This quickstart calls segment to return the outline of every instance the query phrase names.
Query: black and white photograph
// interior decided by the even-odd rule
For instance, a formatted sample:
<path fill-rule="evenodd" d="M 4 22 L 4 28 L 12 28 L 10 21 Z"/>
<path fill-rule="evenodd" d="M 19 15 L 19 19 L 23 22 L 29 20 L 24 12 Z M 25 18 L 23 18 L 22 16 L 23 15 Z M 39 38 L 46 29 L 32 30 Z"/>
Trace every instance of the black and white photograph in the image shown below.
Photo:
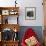
<path fill-rule="evenodd" d="M 35 20 L 36 18 L 36 8 L 34 7 L 26 7 L 25 10 L 26 14 L 25 15 L 25 19 L 28 20 Z"/>

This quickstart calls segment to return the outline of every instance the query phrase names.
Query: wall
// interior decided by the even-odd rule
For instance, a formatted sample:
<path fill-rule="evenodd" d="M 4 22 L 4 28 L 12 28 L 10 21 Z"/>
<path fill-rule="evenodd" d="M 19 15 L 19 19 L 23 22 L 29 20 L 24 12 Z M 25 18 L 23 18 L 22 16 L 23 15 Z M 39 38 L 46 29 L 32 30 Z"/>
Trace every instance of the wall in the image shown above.
<path fill-rule="evenodd" d="M 19 22 L 20 26 L 43 26 L 44 22 L 43 24 L 43 9 L 42 2 L 44 1 L 40 0 L 20 0 L 22 1 L 18 0 L 17 0 L 18 4 L 19 8 L 20 6 L 19 13 L 20 16 L 19 17 Z M 25 20 L 25 7 L 36 7 L 36 20 Z M 0 6 L 4 7 L 5 5 L 5 7 L 9 6 L 7 7 L 11 6 L 15 6 L 15 5 L 14 1 L 16 0 L 8 0 L 10 1 L 6 0 L 0 0 Z M 9 18 L 9 20 L 10 20 L 10 19 Z"/>
<path fill-rule="evenodd" d="M 26 0 L 22 2 L 21 5 L 20 12 L 20 16 L 19 21 L 20 20 L 20 25 L 25 26 L 43 26 L 43 11 L 42 0 L 30 0 L 32 1 L 28 0 Z M 25 7 L 36 7 L 36 20 L 25 20 Z M 20 18 L 21 18 L 21 21 L 20 19 Z"/>
<path fill-rule="evenodd" d="M 0 6 L 3 7 L 7 7 L 14 6 L 15 3 L 13 2 L 16 0 L 0 0 Z"/>

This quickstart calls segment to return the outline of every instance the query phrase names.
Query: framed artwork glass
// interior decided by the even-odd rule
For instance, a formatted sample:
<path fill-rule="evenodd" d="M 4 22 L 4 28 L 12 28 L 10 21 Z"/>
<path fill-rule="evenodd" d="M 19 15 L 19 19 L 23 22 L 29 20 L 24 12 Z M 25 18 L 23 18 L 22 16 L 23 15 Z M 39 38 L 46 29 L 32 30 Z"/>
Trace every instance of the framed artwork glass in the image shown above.
<path fill-rule="evenodd" d="M 28 20 L 35 20 L 36 18 L 36 8 L 34 7 L 26 7 L 25 10 L 26 15 L 25 13 L 25 19 Z"/>
<path fill-rule="evenodd" d="M 9 15 L 9 10 L 2 10 L 2 15 Z"/>

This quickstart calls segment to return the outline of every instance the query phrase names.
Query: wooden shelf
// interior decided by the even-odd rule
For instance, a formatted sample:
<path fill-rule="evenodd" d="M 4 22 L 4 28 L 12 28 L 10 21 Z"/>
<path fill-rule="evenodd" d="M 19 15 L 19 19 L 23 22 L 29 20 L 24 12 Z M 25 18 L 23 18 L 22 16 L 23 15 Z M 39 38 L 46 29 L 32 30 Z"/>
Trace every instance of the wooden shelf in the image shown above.
<path fill-rule="evenodd" d="M 6 15 L 6 14 L 2 14 L 2 11 L 4 11 L 6 13 L 7 12 L 7 15 L 19 15 L 18 12 L 19 11 L 19 7 L 0 7 L 0 14 L 2 14 L 2 15 Z M 11 13 L 11 12 L 13 12 Z M 17 12 L 17 13 L 16 13 Z M 13 13 L 13 14 L 12 14 Z"/>
<path fill-rule="evenodd" d="M 18 23 L 18 17 L 19 17 L 19 7 L 0 7 L 0 20 L 1 20 L 1 24 L 0 23 L 1 41 L 0 41 L 0 46 L 18 46 L 18 42 L 20 41 L 17 39 L 17 42 L 15 38 L 15 41 L 12 40 L 16 37 L 14 36 L 13 39 L 10 39 L 9 41 L 3 39 L 5 37 L 2 37 L 2 35 L 5 35 L 3 34 L 4 29 L 11 29 L 10 31 L 14 31 L 14 33 L 12 35 L 14 34 L 15 35 L 15 33 L 18 33 L 19 32 L 20 27 Z M 8 18 L 7 17 L 9 17 L 9 16 L 14 16 L 15 17 L 17 16 L 15 23 L 17 21 L 17 23 L 16 24 L 10 24 L 8 23 Z M 16 34 L 16 36 L 18 38 L 17 34 Z M 5 19 L 6 18 L 6 19 Z M 8 34 L 7 34 L 8 35 Z M 10 36 L 11 36 L 11 35 Z M 11 38 L 12 38 L 12 37 Z"/>
<path fill-rule="evenodd" d="M 0 7 L 0 10 L 13 10 L 11 9 L 15 10 L 19 10 L 19 7 Z"/>
<path fill-rule="evenodd" d="M 16 24 L 0 24 L 1 30 L 1 31 L 6 28 L 9 28 L 13 30 L 13 32 L 15 28 L 17 31 L 18 32 L 20 28 L 19 24 L 14 25 Z"/>
<path fill-rule="evenodd" d="M 10 40 L 11 41 L 2 41 L 6 43 L 11 42 L 9 43 L 15 42 L 19 42 L 19 40 L 14 41 Z"/>
<path fill-rule="evenodd" d="M 1 45 L 6 46 L 18 46 L 18 43 L 20 42 L 16 41 L 6 41 L 4 42 L 5 41 L 1 42 Z"/>

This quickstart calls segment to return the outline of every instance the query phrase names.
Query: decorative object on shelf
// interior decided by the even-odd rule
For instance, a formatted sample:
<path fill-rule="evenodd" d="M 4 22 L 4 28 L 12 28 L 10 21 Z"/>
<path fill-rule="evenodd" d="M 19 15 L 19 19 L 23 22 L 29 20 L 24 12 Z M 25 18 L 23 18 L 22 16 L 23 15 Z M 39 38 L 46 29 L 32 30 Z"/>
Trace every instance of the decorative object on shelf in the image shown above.
<path fill-rule="evenodd" d="M 14 32 L 13 40 L 15 41 L 18 40 L 18 32 Z"/>
<path fill-rule="evenodd" d="M 15 32 L 14 35 L 14 41 L 17 40 L 18 40 L 18 33 L 15 27 L 14 32 Z"/>
<path fill-rule="evenodd" d="M 9 15 L 9 10 L 2 10 L 2 15 Z"/>
<path fill-rule="evenodd" d="M 34 7 L 26 7 L 25 10 L 26 13 L 25 18 L 27 20 L 35 20 L 36 18 L 36 8 Z"/>
<path fill-rule="evenodd" d="M 14 32 L 12 29 L 8 28 L 4 28 L 2 32 L 2 40 L 7 41 L 11 40 L 14 41 L 18 40 L 18 32 Z"/>
<path fill-rule="evenodd" d="M 43 3 L 42 4 L 43 6 Z"/>
<path fill-rule="evenodd" d="M 2 33 L 3 33 L 2 36 L 2 40 L 6 41 L 11 40 L 12 40 L 12 30 L 8 28 L 5 28 Z"/>
<path fill-rule="evenodd" d="M 8 19 L 9 18 L 5 19 L 5 24 L 8 24 Z"/>
<path fill-rule="evenodd" d="M 2 24 L 8 24 L 8 16 L 7 15 L 3 15 L 2 22 Z"/>
<path fill-rule="evenodd" d="M 15 8 L 17 3 L 16 1 L 18 0 L 15 0 Z"/>
<path fill-rule="evenodd" d="M 17 32 L 16 28 L 14 26 L 14 32 Z"/>
<path fill-rule="evenodd" d="M 10 13 L 8 14 L 13 15 L 17 15 L 18 12 L 14 10 L 10 10 Z"/>

